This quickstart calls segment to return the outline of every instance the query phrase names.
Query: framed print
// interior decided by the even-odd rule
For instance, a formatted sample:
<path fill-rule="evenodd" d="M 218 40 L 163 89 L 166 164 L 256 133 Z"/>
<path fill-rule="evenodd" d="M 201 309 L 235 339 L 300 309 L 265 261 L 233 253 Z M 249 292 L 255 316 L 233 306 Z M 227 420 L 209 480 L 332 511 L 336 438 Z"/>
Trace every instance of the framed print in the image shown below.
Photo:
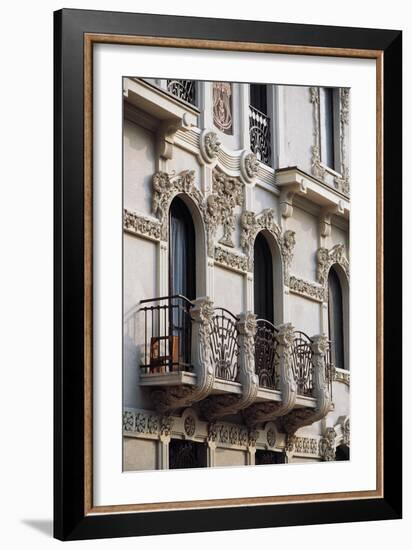
<path fill-rule="evenodd" d="M 55 12 L 55 537 L 64 540 L 401 518 L 401 495 L 401 31 L 395 31 L 73 10 Z"/>

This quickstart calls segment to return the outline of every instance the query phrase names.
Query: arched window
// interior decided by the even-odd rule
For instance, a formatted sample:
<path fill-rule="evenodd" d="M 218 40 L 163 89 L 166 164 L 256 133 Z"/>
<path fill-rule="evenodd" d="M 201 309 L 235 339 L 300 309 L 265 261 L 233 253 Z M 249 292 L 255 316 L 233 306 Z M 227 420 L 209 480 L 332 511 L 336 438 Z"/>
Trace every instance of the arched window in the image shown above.
<path fill-rule="evenodd" d="M 196 271 L 195 230 L 191 215 L 187 207 L 181 198 L 175 197 L 172 202 L 170 209 L 169 253 L 169 295 L 181 294 L 190 300 L 196 299 Z"/>
<path fill-rule="evenodd" d="M 344 338 L 343 302 L 342 295 L 342 289 L 338 274 L 337 273 L 333 266 L 332 267 L 329 272 L 328 280 L 329 296 L 328 302 L 329 322 L 329 336 L 332 343 L 332 360 L 336 368 L 345 369 L 344 351 L 345 347 Z"/>
<path fill-rule="evenodd" d="M 272 254 L 265 236 L 260 232 L 256 237 L 254 245 L 254 309 L 255 313 L 259 319 L 265 319 L 273 324 L 274 320 L 273 280 L 273 265 Z"/>

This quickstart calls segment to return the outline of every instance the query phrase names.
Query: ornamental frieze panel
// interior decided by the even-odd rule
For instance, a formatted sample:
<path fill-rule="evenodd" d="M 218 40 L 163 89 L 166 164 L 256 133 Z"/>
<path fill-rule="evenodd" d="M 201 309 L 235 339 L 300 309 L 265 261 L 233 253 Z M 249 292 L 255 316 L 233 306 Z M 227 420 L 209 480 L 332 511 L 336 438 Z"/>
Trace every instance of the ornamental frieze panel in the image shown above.
<path fill-rule="evenodd" d="M 295 293 L 315 301 L 322 302 L 326 299 L 325 298 L 324 287 L 316 283 L 313 283 L 297 277 L 292 275 L 289 278 L 289 288 L 291 292 Z"/>
<path fill-rule="evenodd" d="M 294 249 L 296 242 L 295 232 L 291 230 L 287 230 L 282 234 L 281 245 L 281 251 L 283 259 L 284 282 L 288 285 L 290 277 L 290 270 L 293 257 Z"/>
<path fill-rule="evenodd" d="M 165 435 L 170 435 L 173 424 L 173 418 L 170 416 L 163 416 L 152 413 L 129 410 L 125 409 L 123 413 L 123 432 L 130 433 L 152 435 L 158 436 Z"/>
<path fill-rule="evenodd" d="M 221 143 L 218 136 L 215 132 L 206 129 L 200 134 L 199 147 L 202 159 L 202 160 L 208 164 L 210 164 L 217 160 L 219 153 Z"/>
<path fill-rule="evenodd" d="M 237 254 L 223 248 L 219 246 L 215 246 L 215 251 L 214 255 L 215 263 L 225 267 L 234 271 L 247 272 L 248 264 L 246 256 Z"/>
<path fill-rule="evenodd" d="M 330 249 L 324 248 L 322 247 L 317 250 L 317 278 L 320 284 L 325 286 L 327 285 L 329 270 L 333 264 L 339 264 L 344 271 L 349 280 L 349 262 L 345 253 L 345 246 L 342 244 L 338 244 Z"/>
<path fill-rule="evenodd" d="M 124 209 L 123 226 L 125 231 L 154 240 L 160 240 L 161 234 L 161 227 L 160 223 L 156 220 L 151 220 L 131 211 Z"/>
<path fill-rule="evenodd" d="M 334 461 L 336 456 L 336 437 L 337 435 L 335 430 L 332 426 L 326 429 L 326 430 L 323 438 L 319 441 L 319 453 L 324 461 Z"/>

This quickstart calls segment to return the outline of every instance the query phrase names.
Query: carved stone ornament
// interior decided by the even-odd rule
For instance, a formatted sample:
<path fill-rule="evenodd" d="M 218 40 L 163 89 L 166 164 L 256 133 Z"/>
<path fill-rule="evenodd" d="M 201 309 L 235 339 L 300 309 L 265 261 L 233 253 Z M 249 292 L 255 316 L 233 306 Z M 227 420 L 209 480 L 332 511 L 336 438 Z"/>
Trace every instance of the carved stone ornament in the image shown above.
<path fill-rule="evenodd" d="M 293 257 L 294 248 L 296 243 L 295 232 L 291 230 L 286 230 L 282 236 L 281 243 L 281 251 L 283 259 L 284 282 L 288 285 L 290 276 L 290 269 Z"/>
<path fill-rule="evenodd" d="M 205 211 L 205 206 L 203 194 L 195 185 L 195 174 L 194 170 L 185 170 L 178 174 L 162 172 L 158 172 L 153 175 L 152 182 L 152 210 L 154 215 L 159 219 L 161 226 L 161 240 L 167 240 L 168 234 L 168 214 L 170 205 L 174 197 L 180 193 L 184 193 L 190 196 L 197 205 L 203 215 Z"/>
<path fill-rule="evenodd" d="M 334 183 L 337 190 L 346 195 L 349 195 L 350 191 L 349 172 L 347 153 L 347 139 L 349 120 L 349 111 L 350 107 L 349 103 L 350 97 L 350 92 L 349 88 L 339 88 L 340 114 L 339 120 L 340 124 L 340 167 L 341 177 L 334 177 Z"/>
<path fill-rule="evenodd" d="M 319 87 L 310 87 L 309 91 L 310 93 L 310 100 L 313 105 L 313 130 L 314 144 L 312 147 L 312 174 L 317 178 L 323 181 L 326 171 L 321 162 L 320 139 L 320 104 Z"/>
<path fill-rule="evenodd" d="M 290 275 L 289 278 L 289 287 L 290 291 L 316 301 L 321 302 L 325 301 L 324 291 L 324 287 L 316 283 L 309 282 L 300 278 Z"/>
<path fill-rule="evenodd" d="M 189 415 L 185 418 L 184 423 L 184 429 L 185 433 L 188 437 L 192 437 L 195 433 L 196 427 L 196 422 L 195 418 L 191 415 Z"/>
<path fill-rule="evenodd" d="M 171 434 L 171 430 L 173 423 L 173 418 L 169 416 L 159 416 L 153 413 L 131 410 L 126 409 L 123 413 L 123 428 L 124 432 L 155 436 L 159 436 L 163 435 L 168 436 Z"/>
<path fill-rule="evenodd" d="M 320 284 L 327 288 L 329 270 L 333 264 L 339 264 L 344 271 L 349 280 L 349 262 L 346 257 L 344 244 L 338 244 L 329 250 L 322 247 L 317 250 L 317 277 Z M 326 300 L 327 292 L 325 298 Z"/>
<path fill-rule="evenodd" d="M 347 417 L 344 422 L 342 427 L 343 433 L 343 439 L 342 441 L 344 445 L 350 446 L 350 419 L 351 418 Z"/>
<path fill-rule="evenodd" d="M 190 311 L 192 319 L 192 339 L 193 343 L 192 352 L 192 363 L 194 371 L 196 375 L 196 386 L 171 386 L 153 389 L 151 394 L 152 400 L 157 410 L 162 413 L 169 413 L 177 409 L 190 406 L 194 403 L 204 400 L 212 391 L 215 376 L 214 371 L 214 366 L 211 360 L 211 351 L 210 347 L 211 337 L 211 325 L 214 312 L 213 303 L 208 297 L 194 300 L 194 305 Z"/>
<path fill-rule="evenodd" d="M 230 83 L 222 82 L 213 82 L 213 120 L 214 124 L 218 129 L 227 134 L 232 134 L 232 86 Z"/>
<path fill-rule="evenodd" d="M 124 208 L 124 213 L 123 224 L 124 230 L 154 240 L 160 240 L 161 234 L 161 228 L 160 223 L 156 220 L 151 220 L 130 211 Z"/>
<path fill-rule="evenodd" d="M 243 186 L 240 181 L 236 178 L 228 176 L 219 170 L 215 169 L 212 176 L 213 183 L 212 190 L 212 194 L 207 197 L 207 217 L 206 221 L 209 233 L 209 244 L 212 248 L 209 255 L 213 257 L 214 249 L 213 243 L 218 224 L 223 226 L 223 236 L 218 242 L 226 246 L 234 247 L 232 236 L 235 226 L 235 216 L 234 212 L 235 206 L 243 206 L 244 197 Z"/>
<path fill-rule="evenodd" d="M 200 136 L 199 146 L 201 155 L 203 161 L 209 164 L 213 163 L 217 158 L 219 153 L 221 143 L 219 138 L 217 134 L 210 130 L 204 129 Z"/>
<path fill-rule="evenodd" d="M 269 428 L 269 429 L 267 432 L 267 442 L 270 447 L 274 447 L 276 442 L 276 432 L 273 428 Z"/>
<path fill-rule="evenodd" d="M 246 256 L 235 253 L 225 249 L 219 246 L 215 246 L 215 253 L 214 258 L 216 263 L 235 271 L 239 271 L 245 273 L 247 270 L 247 260 Z"/>
<path fill-rule="evenodd" d="M 255 179 L 258 173 L 259 167 L 260 165 L 256 155 L 252 151 L 244 150 L 240 158 L 240 168 L 241 174 L 246 183 L 252 183 Z"/>
<path fill-rule="evenodd" d="M 326 428 L 326 430 L 323 438 L 319 442 L 319 453 L 324 461 L 335 461 L 336 447 L 335 440 L 337 435 L 333 427 Z"/>
<path fill-rule="evenodd" d="M 281 231 L 279 226 L 275 220 L 275 212 L 273 208 L 269 208 L 264 210 L 258 215 L 251 211 L 244 211 L 241 216 L 240 220 L 241 228 L 240 243 L 248 258 L 248 267 L 250 271 L 253 271 L 253 248 L 255 239 L 259 231 L 266 230 L 270 232 L 275 238 L 279 242 Z"/>

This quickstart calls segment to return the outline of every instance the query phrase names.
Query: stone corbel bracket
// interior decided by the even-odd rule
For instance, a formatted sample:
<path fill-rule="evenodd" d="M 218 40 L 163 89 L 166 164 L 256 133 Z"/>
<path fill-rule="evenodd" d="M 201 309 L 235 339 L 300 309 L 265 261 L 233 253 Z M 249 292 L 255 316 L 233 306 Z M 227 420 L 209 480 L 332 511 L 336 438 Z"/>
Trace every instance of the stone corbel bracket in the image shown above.
<path fill-rule="evenodd" d="M 176 386 L 152 390 L 151 397 L 159 413 L 170 413 L 178 409 L 189 407 L 193 404 L 203 400 L 208 397 L 212 390 L 215 377 L 214 367 L 211 357 L 211 350 L 210 346 L 211 338 L 211 325 L 214 312 L 213 303 L 208 297 L 196 299 L 191 310 L 192 324 L 192 363 L 194 371 L 196 375 L 196 382 L 195 386 Z"/>
<path fill-rule="evenodd" d="M 327 237 L 331 236 L 331 219 L 334 214 L 344 215 L 344 208 L 343 201 L 339 201 L 338 205 L 331 207 L 326 207 L 322 208 L 319 219 L 319 223 L 320 233 L 322 237 Z"/>
<path fill-rule="evenodd" d="M 250 426 L 254 426 L 259 423 L 270 421 L 288 414 L 292 411 L 295 405 L 297 396 L 297 387 L 292 372 L 291 363 L 292 347 L 294 339 L 294 328 L 292 324 L 288 323 L 279 326 L 276 337 L 278 341 L 279 366 L 280 390 L 282 399 L 281 402 L 269 402 L 255 403 L 245 410 L 243 414 L 246 422 Z"/>
<path fill-rule="evenodd" d="M 318 421 L 325 417 L 331 410 L 332 403 L 330 391 L 329 381 L 326 370 L 326 355 L 329 345 L 327 337 L 324 335 L 313 336 L 311 345 L 312 353 L 313 378 L 314 396 L 316 400 L 316 405 L 315 409 L 307 407 L 296 409 L 279 419 L 279 424 L 286 434 L 293 436 L 298 429 Z"/>
<path fill-rule="evenodd" d="M 241 314 L 237 324 L 239 336 L 239 370 L 238 381 L 242 386 L 242 393 L 240 396 L 234 395 L 222 395 L 210 396 L 202 405 L 202 410 L 205 417 L 211 421 L 217 418 L 229 415 L 234 414 L 250 406 L 255 400 L 257 395 L 259 384 L 257 375 L 255 373 L 255 353 L 254 340 L 257 328 L 256 321 L 256 315 L 250 312 L 246 312 Z"/>

